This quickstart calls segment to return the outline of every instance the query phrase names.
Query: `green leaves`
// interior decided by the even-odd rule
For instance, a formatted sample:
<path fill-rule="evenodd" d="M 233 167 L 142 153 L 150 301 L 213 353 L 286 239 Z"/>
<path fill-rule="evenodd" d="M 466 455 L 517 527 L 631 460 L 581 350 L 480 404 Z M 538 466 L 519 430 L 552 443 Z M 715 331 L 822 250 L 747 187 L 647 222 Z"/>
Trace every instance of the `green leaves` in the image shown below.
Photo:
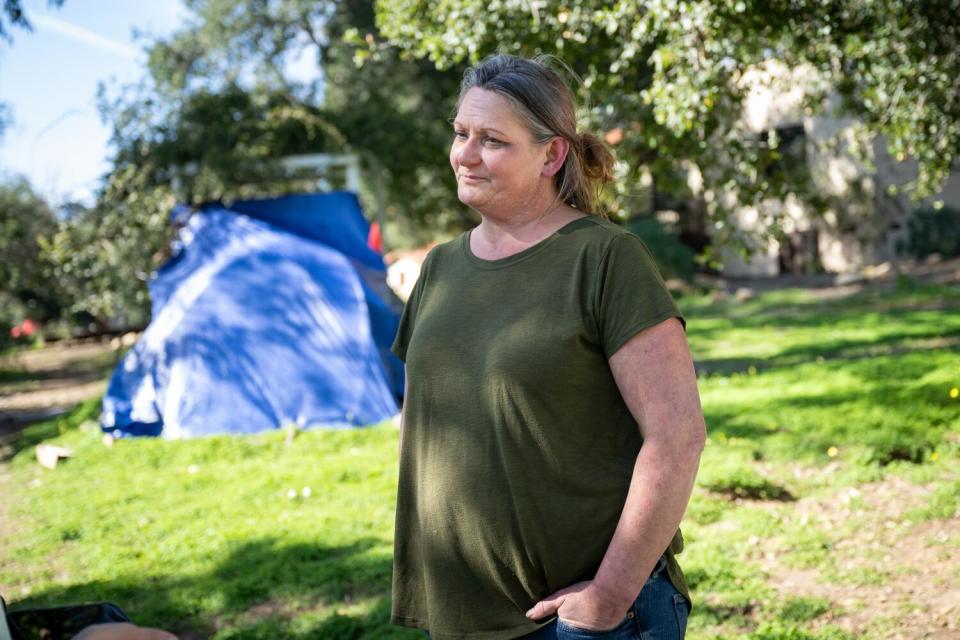
<path fill-rule="evenodd" d="M 71 311 L 86 313 L 101 327 L 114 320 L 123 326 L 144 325 L 149 317 L 149 301 L 146 282 L 150 274 L 164 257 L 171 231 L 166 217 L 176 201 L 167 187 L 143 187 L 144 173 L 129 164 L 124 170 L 112 173 L 105 189 L 110 199 L 92 208 L 79 210 L 63 222 L 44 244 L 43 257 L 49 264 L 65 299 L 72 302 Z"/>
<path fill-rule="evenodd" d="M 456 199 L 447 164 L 449 118 L 464 66 L 499 51 L 523 55 L 554 53 L 570 65 L 570 79 L 581 99 L 582 126 L 608 136 L 618 159 L 615 184 L 603 193 L 604 205 L 614 218 L 627 219 L 650 207 L 653 192 L 673 198 L 669 208 L 693 210 L 699 236 L 710 234 L 715 247 L 757 247 L 789 228 L 786 203 L 802 203 L 808 215 L 833 207 L 838 227 L 857 226 L 873 213 L 876 196 L 859 178 L 840 195 L 825 187 L 822 163 L 807 154 L 852 154 L 864 171 L 912 157 L 918 170 L 892 189 L 920 199 L 938 190 L 960 150 L 960 0 L 870 0 L 663 0 L 633 1 L 419 0 L 260 1 L 190 0 L 193 15 L 179 32 L 148 47 L 150 81 L 101 98 L 103 116 L 114 125 L 114 166 L 85 232 L 79 218 L 49 249 L 61 267 L 58 276 L 76 288 L 78 305 L 96 315 L 133 305 L 145 297 L 141 275 L 151 270 L 138 246 L 156 253 L 165 243 L 165 217 L 173 200 L 193 202 L 310 188 L 302 176 L 281 176 L 272 161 L 290 153 L 347 152 L 359 155 L 366 177 L 360 194 L 368 209 L 384 216 L 392 245 L 402 233 L 408 243 L 460 229 L 472 219 Z M 814 116 L 853 116 L 848 128 L 791 146 L 774 131 L 778 125 L 796 126 Z M 322 86 L 290 77 L 286 62 L 302 54 L 322 67 Z M 763 238 L 748 237 L 726 218 L 745 207 L 754 209 Z M 758 96 L 790 95 L 787 106 L 757 107 Z M 182 190 L 174 194 L 174 176 L 187 173 Z M 107 277 L 112 265 L 136 277 Z"/>
<path fill-rule="evenodd" d="M 41 256 L 42 239 L 56 228 L 56 220 L 52 211 L 40 196 L 36 194 L 25 178 L 15 178 L 4 184 L 0 184 L 0 346 L 8 342 L 10 328 L 26 318 L 45 321 L 59 312 L 58 288 Z"/>
<path fill-rule="evenodd" d="M 708 206 L 708 214 L 720 221 L 736 206 L 819 191 L 803 176 L 787 176 L 772 182 L 760 168 L 775 157 L 741 143 L 752 135 L 744 120 L 743 104 L 757 84 L 744 81 L 747 72 L 779 59 L 786 73 L 804 72 L 796 78 L 805 91 L 798 117 L 823 111 L 824 98 L 832 92 L 841 97 L 842 110 L 863 122 L 855 131 L 864 147 L 881 135 L 896 159 L 914 158 L 920 163 L 916 179 L 904 188 L 917 200 L 939 190 L 960 147 L 960 99 L 955 79 L 960 75 L 960 3 L 953 0 L 923 3 L 887 0 L 866 3 L 849 0 L 722 0 L 652 0 L 643 3 L 582 0 L 558 4 L 483 0 L 401 1 L 378 0 L 376 7 L 380 31 L 407 56 L 429 59 L 440 68 L 477 60 L 499 51 L 520 54 L 557 53 L 580 75 L 585 125 L 603 132 L 620 126 L 625 133 L 615 150 L 630 167 L 649 166 L 657 181 L 672 179 L 685 163 L 698 167 L 703 176 L 703 192 L 732 192 L 737 198 L 729 205 L 718 200 Z M 630 179 L 620 180 L 610 206 L 615 214 L 629 214 Z"/>

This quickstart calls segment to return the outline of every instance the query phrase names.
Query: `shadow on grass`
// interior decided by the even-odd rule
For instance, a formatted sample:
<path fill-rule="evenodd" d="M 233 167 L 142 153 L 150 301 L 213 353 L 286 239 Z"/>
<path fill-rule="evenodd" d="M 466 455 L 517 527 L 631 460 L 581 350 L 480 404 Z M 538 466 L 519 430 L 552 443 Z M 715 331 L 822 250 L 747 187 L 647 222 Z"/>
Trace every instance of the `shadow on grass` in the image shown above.
<path fill-rule="evenodd" d="M 0 357 L 0 398 L 18 390 L 15 383 L 31 381 L 38 382 L 64 380 L 71 384 L 90 382 L 100 380 L 110 375 L 120 361 L 120 353 L 113 351 L 109 351 L 81 360 L 71 360 L 54 363 L 45 368 L 28 368 L 14 357 Z"/>
<path fill-rule="evenodd" d="M 333 638 L 342 639 L 391 637 L 422 638 L 422 634 L 393 627 L 389 624 L 391 560 L 370 552 L 383 542 L 375 539 L 363 539 L 346 546 L 284 545 L 271 537 L 239 545 L 208 574 L 195 576 L 176 575 L 176 567 L 165 567 L 158 561 L 156 574 L 48 588 L 11 605 L 11 610 L 108 600 L 121 607 L 137 624 L 168 629 L 184 640 L 207 638 Z M 346 609 L 357 600 L 373 601 L 366 613 L 345 614 L 334 609 Z"/>
<path fill-rule="evenodd" d="M 813 319 L 829 316 L 834 318 L 871 313 L 881 313 L 885 315 L 923 310 L 947 310 L 960 306 L 960 286 L 953 284 L 924 285 L 916 283 L 920 286 L 902 286 L 894 290 L 885 291 L 868 289 L 851 295 L 827 298 L 811 295 L 809 289 L 799 288 L 763 292 L 746 300 L 739 300 L 734 297 L 711 301 L 703 300 L 681 301 L 681 306 L 692 317 L 734 319 L 737 326 L 761 326 L 770 324 L 774 320 L 782 320 L 789 324 L 802 324 Z"/>
<path fill-rule="evenodd" d="M 46 385 L 47 388 L 55 388 L 70 385 L 87 383 L 101 380 L 110 375 L 112 369 L 94 366 L 90 366 L 69 370 L 65 368 L 60 369 L 42 370 L 37 371 L 0 369 L 0 398 L 24 390 L 15 383 L 30 382 L 39 382 L 60 381 L 60 384 Z"/>
<path fill-rule="evenodd" d="M 918 297 L 911 291 L 879 294 L 871 293 L 834 300 L 798 299 L 799 291 L 770 293 L 745 302 L 725 301 L 690 309 L 691 342 L 695 349 L 699 341 L 709 345 L 713 340 L 726 339 L 731 330 L 765 329 L 774 327 L 783 332 L 801 330 L 806 336 L 786 345 L 773 356 L 765 358 L 696 358 L 698 372 L 727 374 L 744 371 L 751 365 L 762 371 L 811 362 L 819 357 L 835 360 L 856 360 L 891 354 L 901 354 L 960 345 L 960 287 L 937 286 Z M 853 329 L 857 335 L 849 335 Z"/>
<path fill-rule="evenodd" d="M 748 406 L 706 410 L 705 416 L 709 434 L 749 441 L 756 446 L 758 455 L 776 448 L 792 454 L 821 454 L 829 447 L 858 446 L 868 450 L 868 461 L 884 465 L 894 461 L 921 462 L 944 441 L 952 413 L 944 411 L 950 401 L 942 384 L 904 385 L 903 381 L 916 380 L 929 371 L 930 366 L 920 359 L 897 359 L 886 362 L 871 360 L 845 365 L 844 369 L 864 381 L 862 388 L 807 395 L 786 395 L 765 401 L 753 399 Z M 776 417 L 776 424 L 770 422 L 771 416 Z"/>
<path fill-rule="evenodd" d="M 780 369 L 814 362 L 819 357 L 832 361 L 854 362 L 887 355 L 902 355 L 951 348 L 960 349 L 960 327 L 945 330 L 941 327 L 932 327 L 923 331 L 909 331 L 887 334 L 871 339 L 832 339 L 825 337 L 822 341 L 797 345 L 783 350 L 775 356 L 764 358 L 696 358 L 696 368 L 699 373 L 728 375 L 734 373 L 744 373 L 752 366 L 759 372 Z M 910 346 L 910 341 L 934 341 L 932 346 Z M 825 326 L 824 333 L 829 333 L 829 328 Z"/>
<path fill-rule="evenodd" d="M 76 429 L 82 423 L 88 420 L 95 420 L 100 414 L 102 398 L 97 397 L 86 400 L 64 414 L 28 426 L 8 434 L 0 434 L 0 462 L 7 462 L 17 456 L 20 452 L 31 448 L 47 440 L 54 438 L 68 430 Z"/>
<path fill-rule="evenodd" d="M 36 380 L 38 381 L 53 378 L 54 374 L 47 372 L 37 372 L 19 369 L 12 369 L 0 368 L 0 385 L 5 385 L 13 383 Z M 6 395 L 6 391 L 0 387 L 0 396 Z"/>

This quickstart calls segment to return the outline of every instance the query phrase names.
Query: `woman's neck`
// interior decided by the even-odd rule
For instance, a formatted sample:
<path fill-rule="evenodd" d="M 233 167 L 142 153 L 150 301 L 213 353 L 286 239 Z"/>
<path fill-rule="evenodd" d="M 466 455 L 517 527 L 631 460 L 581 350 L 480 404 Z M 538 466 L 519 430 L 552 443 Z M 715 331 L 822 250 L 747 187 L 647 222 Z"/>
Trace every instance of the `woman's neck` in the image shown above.
<path fill-rule="evenodd" d="M 549 205 L 542 210 L 525 211 L 513 216 L 496 216 L 481 214 L 481 222 L 470 235 L 470 247 L 473 254 L 482 259 L 492 260 L 504 258 L 524 250 L 545 239 L 567 224 L 587 215 L 563 203 Z"/>

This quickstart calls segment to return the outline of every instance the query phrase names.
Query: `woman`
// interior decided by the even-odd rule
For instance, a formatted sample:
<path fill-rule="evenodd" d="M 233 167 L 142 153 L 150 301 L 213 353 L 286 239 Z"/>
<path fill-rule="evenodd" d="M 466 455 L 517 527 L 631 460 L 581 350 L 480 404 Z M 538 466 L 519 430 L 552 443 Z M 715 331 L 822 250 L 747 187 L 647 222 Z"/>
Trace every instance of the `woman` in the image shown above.
<path fill-rule="evenodd" d="M 465 74 L 453 127 L 450 157 L 460 200 L 480 214 L 479 226 L 430 252 L 404 312 L 393 350 L 407 365 L 408 380 L 402 425 L 393 591 L 393 622 L 426 629 L 435 639 L 581 638 L 683 637 L 690 602 L 675 555 L 682 547 L 678 526 L 689 498 L 705 436 L 695 376 L 680 316 L 641 240 L 595 214 L 597 188 L 611 177 L 612 157 L 596 137 L 577 132 L 573 97 L 562 79 L 543 62 L 501 55 L 483 61 Z"/>

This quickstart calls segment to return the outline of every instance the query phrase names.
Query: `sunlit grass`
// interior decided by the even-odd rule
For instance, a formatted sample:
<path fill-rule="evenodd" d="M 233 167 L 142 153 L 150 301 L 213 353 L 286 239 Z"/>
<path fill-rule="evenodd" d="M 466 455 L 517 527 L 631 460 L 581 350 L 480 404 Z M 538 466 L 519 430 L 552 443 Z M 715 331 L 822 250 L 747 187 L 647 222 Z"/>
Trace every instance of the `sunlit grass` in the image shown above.
<path fill-rule="evenodd" d="M 18 499 L 5 507 L 17 529 L 0 551 L 0 581 L 6 597 L 29 605 L 108 600 L 119 604 L 140 622 L 217 637 L 217 630 L 263 627 L 261 617 L 278 617 L 271 625 L 301 629 L 308 617 L 314 621 L 308 637 L 339 637 L 344 623 L 379 638 L 395 632 L 387 623 L 396 466 L 396 429 L 389 424 L 367 429 L 301 433 L 289 443 L 281 432 L 242 438 L 220 437 L 178 442 L 145 439 L 117 441 L 109 450 L 101 443 L 94 423 L 87 421 L 53 440 L 73 449 L 75 456 L 52 471 L 35 466 L 28 450 L 14 458 L 4 489 L 11 488 Z M 270 634 L 266 624 L 261 637 L 284 637 Z"/>
<path fill-rule="evenodd" d="M 0 537 L 0 588 L 14 607 L 105 600 L 116 602 L 141 623 L 168 628 L 192 638 L 420 638 L 388 624 L 397 431 L 389 424 L 360 430 L 302 432 L 290 441 L 284 433 L 187 441 L 131 440 L 104 447 L 94 423 L 94 403 L 61 419 L 33 427 L 21 440 L 19 451 L 0 476 L 4 536 Z M 817 570 L 840 584 L 871 585 L 890 577 L 865 566 L 843 574 L 832 566 L 835 540 L 862 525 L 861 519 L 834 530 L 796 510 L 797 499 L 830 495 L 865 482 L 893 476 L 933 487 L 930 500 L 907 511 L 911 522 L 956 515 L 960 461 L 960 400 L 949 393 L 960 384 L 960 287 L 902 286 L 898 291 L 823 302 L 806 291 L 771 292 L 741 303 L 695 298 L 683 299 L 710 437 L 696 490 L 684 524 L 687 546 L 681 558 L 696 599 L 688 638 L 744 637 L 761 640 L 852 637 L 819 620 L 834 604 L 821 598 L 780 592 L 760 560 L 774 553 L 777 565 L 799 571 Z M 31 445 L 45 440 L 73 448 L 75 457 L 51 471 L 35 465 Z"/>

